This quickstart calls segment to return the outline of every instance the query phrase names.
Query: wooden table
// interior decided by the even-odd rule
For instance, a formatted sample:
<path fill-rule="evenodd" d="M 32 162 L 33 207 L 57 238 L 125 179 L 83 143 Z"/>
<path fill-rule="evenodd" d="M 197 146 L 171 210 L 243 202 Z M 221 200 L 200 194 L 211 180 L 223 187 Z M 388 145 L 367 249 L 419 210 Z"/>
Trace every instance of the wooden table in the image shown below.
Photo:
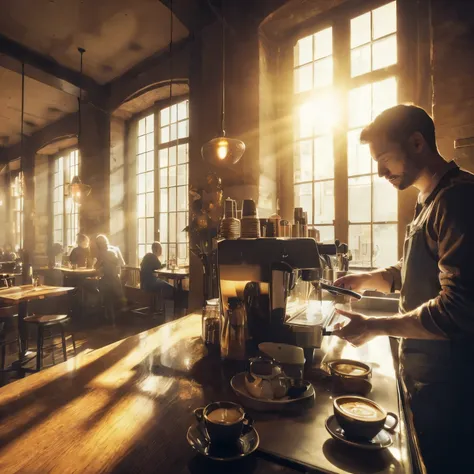
<path fill-rule="evenodd" d="M 194 421 L 193 410 L 214 400 L 236 399 L 229 385 L 235 366 L 221 362 L 219 357 L 209 355 L 200 338 L 202 316 L 194 314 L 117 342 L 87 354 L 82 354 L 61 364 L 0 389 L 0 473 L 7 474 L 19 472 L 30 473 L 145 473 L 182 474 L 214 473 L 265 474 L 294 474 L 305 470 L 294 465 L 288 465 L 260 451 L 240 462 L 222 464 L 210 462 L 195 454 L 186 442 L 186 431 Z M 387 473 L 391 462 L 400 466 L 404 452 L 388 450 L 384 453 L 355 453 L 333 443 L 323 428 L 313 435 L 313 447 L 331 467 L 321 472 Z M 278 430 L 279 422 L 285 416 L 254 414 L 263 446 L 273 418 L 273 433 Z M 288 443 L 295 443 L 307 418 L 312 416 L 310 412 L 297 419 Z M 317 402 L 321 388 L 317 388 Z"/>
<path fill-rule="evenodd" d="M 34 287 L 33 285 L 23 285 L 0 289 L 0 301 L 1 301 L 11 304 L 18 304 L 18 330 L 20 343 L 19 346 L 19 363 L 23 360 L 27 351 L 27 326 L 23 319 L 28 315 L 28 301 L 37 300 L 64 295 L 75 289 L 72 287 L 65 287 L 43 286 Z"/>
<path fill-rule="evenodd" d="M 88 277 L 97 275 L 98 271 L 94 268 L 91 268 L 81 267 L 73 269 L 74 268 L 64 267 L 59 267 L 59 271 L 60 269 L 64 274 L 70 276 L 68 275 L 81 276 Z"/>

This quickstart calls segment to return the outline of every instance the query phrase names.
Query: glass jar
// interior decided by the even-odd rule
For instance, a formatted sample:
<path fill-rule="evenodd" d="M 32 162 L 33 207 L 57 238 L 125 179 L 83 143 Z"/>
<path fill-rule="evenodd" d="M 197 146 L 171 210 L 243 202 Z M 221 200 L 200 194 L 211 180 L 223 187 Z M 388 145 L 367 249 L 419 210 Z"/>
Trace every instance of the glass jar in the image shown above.
<path fill-rule="evenodd" d="M 219 299 L 217 298 L 212 300 L 207 300 L 202 312 L 202 338 L 204 343 L 209 344 L 215 345 L 219 345 L 220 329 L 220 310 Z"/>

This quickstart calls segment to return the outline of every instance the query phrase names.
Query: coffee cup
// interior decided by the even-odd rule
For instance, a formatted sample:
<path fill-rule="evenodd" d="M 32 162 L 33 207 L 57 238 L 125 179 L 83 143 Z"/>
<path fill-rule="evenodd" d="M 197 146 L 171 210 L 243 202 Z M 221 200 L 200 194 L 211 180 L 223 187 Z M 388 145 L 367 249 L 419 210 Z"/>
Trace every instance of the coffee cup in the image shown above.
<path fill-rule="evenodd" d="M 223 401 L 221 402 L 213 402 L 203 408 L 198 408 L 194 410 L 194 414 L 197 420 L 204 425 L 206 436 L 212 444 L 228 445 L 237 442 L 241 435 L 247 433 L 252 429 L 253 423 L 252 418 L 248 416 L 240 405 L 230 402 Z"/>
<path fill-rule="evenodd" d="M 398 423 L 398 416 L 392 412 L 388 412 L 378 404 L 368 398 L 352 395 L 336 397 L 333 402 L 334 414 L 339 424 L 344 431 L 347 437 L 351 438 L 372 439 L 383 429 L 390 431 L 394 430 Z M 388 417 L 393 419 L 391 424 L 386 423 Z"/>
<path fill-rule="evenodd" d="M 354 394 L 367 395 L 370 391 L 372 387 L 369 381 L 372 373 L 371 367 L 368 365 L 358 361 L 347 359 L 339 359 L 328 362 L 328 366 L 333 382 L 333 391 L 337 393 L 350 393 Z"/>

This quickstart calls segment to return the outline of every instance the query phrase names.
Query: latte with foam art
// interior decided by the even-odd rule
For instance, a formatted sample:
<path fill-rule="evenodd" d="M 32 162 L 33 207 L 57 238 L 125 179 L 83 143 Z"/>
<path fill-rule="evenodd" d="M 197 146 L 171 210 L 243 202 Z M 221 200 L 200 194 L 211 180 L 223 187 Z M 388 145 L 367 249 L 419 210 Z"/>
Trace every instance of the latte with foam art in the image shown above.
<path fill-rule="evenodd" d="M 374 421 L 382 419 L 386 416 L 384 413 L 374 406 L 368 403 L 362 401 L 354 400 L 352 401 L 347 401 L 339 404 L 341 411 L 346 414 L 353 418 L 359 419 L 365 421 Z"/>

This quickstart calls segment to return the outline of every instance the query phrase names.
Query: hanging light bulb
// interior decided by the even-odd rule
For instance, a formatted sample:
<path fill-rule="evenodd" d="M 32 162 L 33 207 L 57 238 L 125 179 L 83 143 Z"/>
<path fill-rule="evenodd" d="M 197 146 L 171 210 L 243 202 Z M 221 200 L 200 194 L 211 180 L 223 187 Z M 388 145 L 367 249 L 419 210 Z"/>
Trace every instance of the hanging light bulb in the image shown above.
<path fill-rule="evenodd" d="M 235 164 L 240 160 L 244 153 L 246 148 L 244 142 L 238 139 L 226 137 L 225 126 L 225 25 L 225 20 L 223 16 L 221 17 L 222 27 L 222 81 L 221 126 L 219 135 L 204 144 L 201 149 L 201 154 L 204 160 L 214 164 L 217 164 L 225 162 Z"/>

